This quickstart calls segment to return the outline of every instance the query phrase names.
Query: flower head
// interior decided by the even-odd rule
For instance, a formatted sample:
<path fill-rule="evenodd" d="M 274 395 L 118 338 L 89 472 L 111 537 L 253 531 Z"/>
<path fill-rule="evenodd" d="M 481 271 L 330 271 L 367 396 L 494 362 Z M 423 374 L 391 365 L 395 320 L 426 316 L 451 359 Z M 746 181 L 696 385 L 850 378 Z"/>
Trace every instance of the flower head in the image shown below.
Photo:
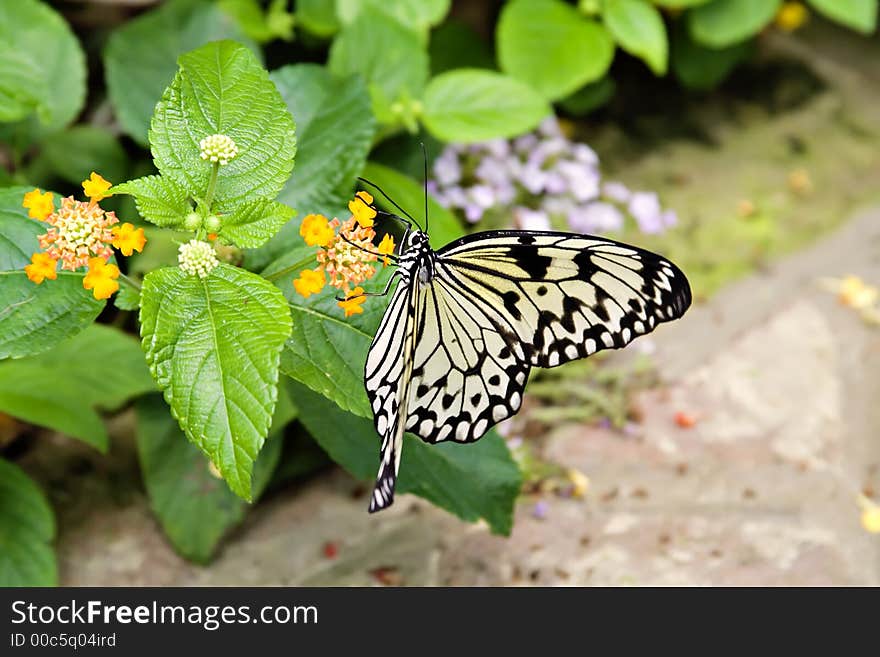
<path fill-rule="evenodd" d="M 199 143 L 201 159 L 209 161 L 221 165 L 225 165 L 238 154 L 238 149 L 233 139 L 226 135 L 222 134 L 213 134 L 202 139 Z"/>
<path fill-rule="evenodd" d="M 870 307 L 876 303 L 880 294 L 877 288 L 867 284 L 858 276 L 849 275 L 839 282 L 838 297 L 840 302 L 855 309 L 860 310 Z"/>
<path fill-rule="evenodd" d="M 181 270 L 190 275 L 206 278 L 210 273 L 219 263 L 213 246 L 209 243 L 193 239 L 187 243 L 180 245 L 178 252 L 178 261 Z"/>
<path fill-rule="evenodd" d="M 374 199 L 367 191 L 360 191 L 356 193 L 355 198 L 349 201 L 348 207 L 358 224 L 363 227 L 368 228 L 372 228 L 374 219 L 377 215 L 377 210 L 372 205 Z"/>
<path fill-rule="evenodd" d="M 28 279 L 37 284 L 41 284 L 46 279 L 55 280 L 57 277 L 57 261 L 45 253 L 40 252 L 32 254 L 31 264 L 25 266 L 25 271 Z"/>
<path fill-rule="evenodd" d="M 862 526 L 867 532 L 875 534 L 880 534 L 880 506 L 868 498 L 864 495 L 859 495 L 857 500 L 861 510 L 861 522 Z"/>
<path fill-rule="evenodd" d="M 95 298 L 100 300 L 108 298 L 119 289 L 119 285 L 116 280 L 120 274 L 119 268 L 114 264 L 109 264 L 101 257 L 89 258 L 88 265 L 88 271 L 83 280 L 83 287 L 88 290 L 92 290 Z"/>
<path fill-rule="evenodd" d="M 319 246 L 326 247 L 334 237 L 334 232 L 325 216 L 318 214 L 309 214 L 303 220 L 300 227 L 300 234 L 304 239 L 307 245 L 312 246 Z"/>
<path fill-rule="evenodd" d="M 133 224 L 127 222 L 119 226 L 113 227 L 111 232 L 114 238 L 112 242 L 113 246 L 121 251 L 124 256 L 131 256 L 134 251 L 141 252 L 146 242 L 143 228 L 134 228 Z"/>
<path fill-rule="evenodd" d="M 96 203 L 105 198 L 110 197 L 106 192 L 113 185 L 94 171 L 92 171 L 88 180 L 82 182 L 82 186 L 84 193 L 92 202 Z"/>
<path fill-rule="evenodd" d="M 41 193 L 37 188 L 25 194 L 22 205 L 29 210 L 28 216 L 34 219 L 45 220 L 54 210 L 53 194 L 50 192 Z"/>
<path fill-rule="evenodd" d="M 98 257 L 108 261 L 113 253 L 109 245 L 113 239 L 111 227 L 119 221 L 113 212 L 106 212 L 96 203 L 77 201 L 70 196 L 62 200 L 61 207 L 45 219 L 51 226 L 45 234 L 38 237 L 40 245 L 51 258 L 62 261 L 61 269 L 73 271 L 88 264 L 90 258 Z"/>
<path fill-rule="evenodd" d="M 355 314 L 362 314 L 363 310 L 362 305 L 366 299 L 363 288 L 358 286 L 343 300 L 337 302 L 338 306 L 342 308 L 345 312 L 345 318 Z"/>
<path fill-rule="evenodd" d="M 297 292 L 304 297 L 308 297 L 321 291 L 326 283 L 326 277 L 321 267 L 313 270 L 304 270 L 300 275 L 298 279 L 294 280 L 293 284 Z"/>
<path fill-rule="evenodd" d="M 339 228 L 338 232 L 326 248 L 317 253 L 317 260 L 330 277 L 330 284 L 347 293 L 351 285 L 358 285 L 373 276 L 376 270 L 372 263 L 377 260 L 372 242 L 375 232 L 373 228 L 359 225 L 356 217 L 352 217 L 344 223 L 335 218 L 328 224 L 332 229 Z"/>

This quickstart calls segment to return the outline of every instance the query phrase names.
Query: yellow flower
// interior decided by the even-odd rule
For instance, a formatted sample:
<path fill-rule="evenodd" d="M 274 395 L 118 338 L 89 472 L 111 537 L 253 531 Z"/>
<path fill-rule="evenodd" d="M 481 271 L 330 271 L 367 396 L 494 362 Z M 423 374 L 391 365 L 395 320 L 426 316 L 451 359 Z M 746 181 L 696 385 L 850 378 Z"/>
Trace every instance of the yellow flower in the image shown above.
<path fill-rule="evenodd" d="M 809 11 L 799 2 L 790 1 L 783 4 L 780 8 L 775 18 L 775 22 L 778 28 L 787 32 L 792 32 L 803 26 L 809 17 Z"/>
<path fill-rule="evenodd" d="M 345 312 L 345 318 L 355 314 L 362 314 L 363 312 L 362 304 L 366 301 L 366 296 L 364 296 L 364 291 L 362 287 L 356 287 L 346 299 L 337 303 Z"/>
<path fill-rule="evenodd" d="M 589 488 L 589 478 L 579 470 L 571 468 L 566 471 L 566 476 L 572 484 L 572 494 L 574 497 L 581 498 L 585 496 Z"/>
<path fill-rule="evenodd" d="M 100 175 L 93 171 L 89 179 L 82 182 L 84 193 L 92 202 L 97 202 L 109 196 L 106 192 L 113 185 Z"/>
<path fill-rule="evenodd" d="M 125 222 L 120 226 L 116 226 L 112 228 L 112 232 L 113 238 L 112 245 L 121 251 L 124 256 L 131 256 L 134 251 L 141 252 L 146 242 L 143 228 L 134 228 L 133 224 Z"/>
<path fill-rule="evenodd" d="M 349 202 L 348 207 L 357 221 L 362 227 L 369 228 L 373 226 L 373 220 L 377 215 L 376 209 L 370 206 L 373 202 L 373 198 L 367 191 L 358 191 L 354 199 Z"/>
<path fill-rule="evenodd" d="M 861 523 L 866 532 L 876 534 L 880 534 L 880 506 L 863 495 L 860 495 L 857 500 L 862 511 L 861 516 Z"/>
<path fill-rule="evenodd" d="M 838 290 L 838 297 L 841 303 L 856 309 L 864 309 L 874 305 L 878 299 L 878 289 L 870 285 L 866 285 L 862 279 L 856 276 L 851 275 L 846 277 L 840 282 Z"/>
<path fill-rule="evenodd" d="M 51 225 L 46 234 L 38 236 L 39 244 L 53 259 L 60 260 L 62 270 L 74 271 L 79 267 L 87 265 L 90 258 L 96 257 L 108 260 L 113 253 L 109 245 L 113 238 L 111 227 L 119 221 L 113 212 L 106 212 L 96 203 L 87 203 L 69 197 L 62 199 L 60 208 L 45 219 Z"/>
<path fill-rule="evenodd" d="M 88 262 L 88 271 L 83 280 L 83 287 L 87 290 L 93 290 L 94 297 L 99 300 L 108 298 L 119 289 L 119 285 L 116 279 L 120 276 L 120 271 L 116 265 L 107 263 L 103 258 L 97 257 L 95 258 L 90 258 Z"/>
<path fill-rule="evenodd" d="M 35 219 L 44 220 L 54 212 L 53 194 L 50 192 L 41 193 L 37 188 L 25 194 L 23 200 L 22 206 L 29 210 L 28 216 Z"/>
<path fill-rule="evenodd" d="M 309 214 L 303 219 L 300 229 L 300 233 L 308 246 L 326 246 L 334 239 L 334 232 L 325 216 L 318 214 Z"/>
<path fill-rule="evenodd" d="M 394 239 L 390 234 L 386 234 L 383 238 L 378 246 L 378 252 L 383 255 L 383 264 L 387 266 L 389 263 L 389 259 L 386 255 L 393 254 L 395 247 Z"/>
<path fill-rule="evenodd" d="M 320 268 L 313 270 L 306 270 L 301 273 L 298 279 L 294 280 L 293 284 L 297 292 L 304 297 L 308 297 L 312 294 L 319 293 L 326 283 L 326 278 L 324 272 Z"/>
<path fill-rule="evenodd" d="M 57 277 L 57 261 L 45 253 L 40 252 L 32 255 L 31 264 L 25 266 L 25 271 L 29 280 L 37 284 L 41 284 L 46 279 L 55 280 Z"/>

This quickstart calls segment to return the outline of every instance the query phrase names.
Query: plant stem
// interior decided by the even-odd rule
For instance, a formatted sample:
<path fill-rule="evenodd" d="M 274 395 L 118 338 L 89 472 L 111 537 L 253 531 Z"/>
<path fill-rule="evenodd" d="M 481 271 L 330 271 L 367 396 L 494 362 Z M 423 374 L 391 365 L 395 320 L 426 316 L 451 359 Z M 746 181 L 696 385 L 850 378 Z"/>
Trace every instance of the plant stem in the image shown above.
<path fill-rule="evenodd" d="M 120 278 L 126 282 L 130 286 L 140 292 L 142 288 L 140 284 L 126 275 L 120 272 Z"/>
<path fill-rule="evenodd" d="M 211 207 L 215 190 L 220 166 L 219 162 L 214 162 L 205 200 L 206 209 L 208 213 L 211 213 Z"/>
<path fill-rule="evenodd" d="M 310 264 L 315 262 L 314 256 L 310 256 L 292 265 L 266 276 L 265 279 L 271 282 Z"/>

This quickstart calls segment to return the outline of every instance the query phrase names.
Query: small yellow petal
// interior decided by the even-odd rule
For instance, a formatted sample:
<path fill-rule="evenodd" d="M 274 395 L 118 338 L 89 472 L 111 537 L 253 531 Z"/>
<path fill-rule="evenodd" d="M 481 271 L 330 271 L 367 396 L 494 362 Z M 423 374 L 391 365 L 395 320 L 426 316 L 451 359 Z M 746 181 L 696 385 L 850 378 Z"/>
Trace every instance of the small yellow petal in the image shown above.
<path fill-rule="evenodd" d="M 319 268 L 314 270 L 306 270 L 301 273 L 298 279 L 294 280 L 293 284 L 297 292 L 304 297 L 308 297 L 321 291 L 326 283 L 326 278 L 323 271 Z"/>
<path fill-rule="evenodd" d="M 93 171 L 89 179 L 82 182 L 84 193 L 92 202 L 97 202 L 109 196 L 106 192 L 113 185 L 100 175 Z"/>
<path fill-rule="evenodd" d="M 37 284 L 41 284 L 46 279 L 55 280 L 57 277 L 57 261 L 45 253 L 34 253 L 32 256 L 31 264 L 25 266 L 25 271 L 28 279 Z"/>
<path fill-rule="evenodd" d="M 22 206 L 29 210 L 28 217 L 43 221 L 54 212 L 53 194 L 50 192 L 41 193 L 39 189 L 35 189 L 24 195 Z"/>
<path fill-rule="evenodd" d="M 355 314 L 362 314 L 363 312 L 362 304 L 366 301 L 363 288 L 359 286 L 355 288 L 345 300 L 337 302 L 338 306 L 342 308 L 345 312 L 345 318 Z"/>

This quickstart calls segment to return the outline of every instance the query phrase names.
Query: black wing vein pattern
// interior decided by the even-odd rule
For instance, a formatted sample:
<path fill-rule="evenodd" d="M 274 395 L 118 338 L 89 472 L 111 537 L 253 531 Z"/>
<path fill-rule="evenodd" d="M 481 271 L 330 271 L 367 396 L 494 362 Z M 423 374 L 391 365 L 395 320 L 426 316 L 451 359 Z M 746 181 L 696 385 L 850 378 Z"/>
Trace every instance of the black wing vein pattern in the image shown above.
<path fill-rule="evenodd" d="M 371 505 L 387 506 L 381 488 L 384 475 L 392 493 L 404 429 L 431 443 L 447 440 L 470 442 L 479 439 L 489 428 L 518 412 L 531 366 L 552 367 L 610 348 L 620 348 L 662 323 L 682 317 L 692 301 L 686 276 L 674 265 L 655 253 L 603 238 L 551 232 L 493 231 L 466 236 L 437 251 L 434 276 L 417 291 L 420 283 L 398 285 L 368 354 L 365 381 L 378 432 L 383 438 L 382 465 Z"/>

